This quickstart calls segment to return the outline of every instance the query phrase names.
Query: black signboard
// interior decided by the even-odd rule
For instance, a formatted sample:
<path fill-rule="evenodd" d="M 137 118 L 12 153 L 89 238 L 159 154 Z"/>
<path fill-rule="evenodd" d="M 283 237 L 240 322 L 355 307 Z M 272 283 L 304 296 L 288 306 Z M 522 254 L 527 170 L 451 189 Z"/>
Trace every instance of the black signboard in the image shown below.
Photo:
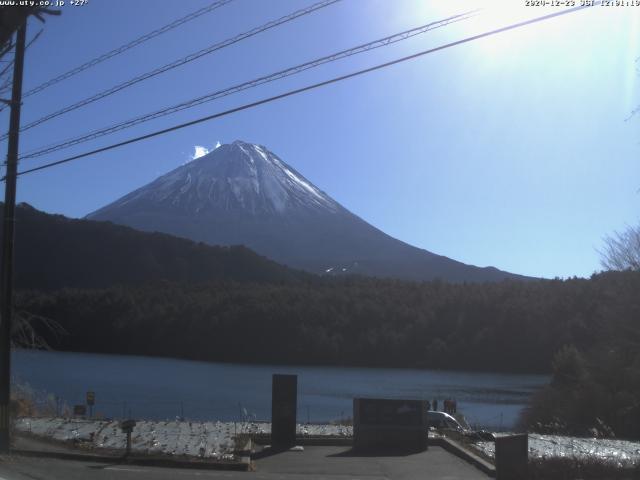
<path fill-rule="evenodd" d="M 125 420 L 121 422 L 120 426 L 123 432 L 127 433 L 132 431 L 136 424 L 136 420 L 128 419 L 130 420 Z"/>
<path fill-rule="evenodd" d="M 417 400 L 401 400 L 379 399 L 359 399 L 360 419 L 360 425 L 382 425 L 415 426 L 422 425 L 424 421 L 424 402 Z"/>
<path fill-rule="evenodd" d="M 528 434 L 518 434 L 495 438 L 495 452 L 496 478 L 499 480 L 516 480 L 528 478 Z"/>
<path fill-rule="evenodd" d="M 132 419 L 129 419 L 121 421 L 120 426 L 122 430 L 126 435 L 126 451 L 125 456 L 129 456 L 131 452 L 131 436 L 133 429 L 136 425 L 136 421 Z"/>
<path fill-rule="evenodd" d="M 73 411 L 74 416 L 85 416 L 86 414 L 86 406 L 84 405 L 75 405 Z"/>
<path fill-rule="evenodd" d="M 279 448 L 287 448 L 295 445 L 296 433 L 297 393 L 297 375 L 290 375 L 274 374 L 272 380 L 272 429 L 271 436 L 272 446 Z"/>
<path fill-rule="evenodd" d="M 418 400 L 374 399 L 354 398 L 354 436 L 353 445 L 355 450 L 384 452 L 395 451 L 425 451 L 428 447 L 428 430 L 426 422 L 427 408 L 426 401 Z"/>

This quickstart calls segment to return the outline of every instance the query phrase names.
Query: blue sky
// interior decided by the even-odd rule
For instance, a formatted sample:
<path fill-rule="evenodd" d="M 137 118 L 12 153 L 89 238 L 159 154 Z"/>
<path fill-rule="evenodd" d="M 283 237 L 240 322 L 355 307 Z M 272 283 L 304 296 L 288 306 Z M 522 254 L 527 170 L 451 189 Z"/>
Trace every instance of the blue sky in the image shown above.
<path fill-rule="evenodd" d="M 209 147 L 239 139 L 265 145 L 354 213 L 393 236 L 417 246 L 471 264 L 496 267 L 521 274 L 548 277 L 587 276 L 600 269 L 598 252 L 604 236 L 639 221 L 640 135 L 637 118 L 624 121 L 639 102 L 638 74 L 640 7 L 597 7 L 436 53 L 354 79 L 62 166 L 19 178 L 18 199 L 46 211 L 79 218 L 186 162 L 197 144 Z M 23 169 L 252 101 L 446 43 L 519 19 L 558 11 L 551 7 L 525 8 L 520 1 L 344 0 L 336 4 L 225 49 L 23 133 L 20 150 L 27 151 L 178 102 L 479 6 L 487 7 L 473 19 L 160 119 L 50 156 L 24 162 Z M 313 3 L 299 0 L 238 0 L 49 89 L 25 99 L 22 118 L 25 123 L 175 59 Z M 84 7 L 63 6 L 63 16 L 48 19 L 41 37 L 27 52 L 24 83 L 27 90 L 85 61 L 210 3 L 205 0 L 174 2 L 91 0 Z M 30 37 L 42 27 L 35 19 L 28 24 Z M 1 121 L 5 130 L 9 119 L 6 110 Z"/>

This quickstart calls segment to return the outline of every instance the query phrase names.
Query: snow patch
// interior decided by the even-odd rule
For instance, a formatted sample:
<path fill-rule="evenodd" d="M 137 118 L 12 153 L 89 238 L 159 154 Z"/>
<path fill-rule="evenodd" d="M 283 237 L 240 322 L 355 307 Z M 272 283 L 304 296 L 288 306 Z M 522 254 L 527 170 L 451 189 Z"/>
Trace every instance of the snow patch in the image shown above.
<path fill-rule="evenodd" d="M 301 179 L 283 165 L 283 163 L 276 158 L 273 159 L 277 164 L 285 173 L 289 178 L 309 192 L 321 200 L 325 201 L 325 199 L 313 186 Z"/>
<path fill-rule="evenodd" d="M 272 424 L 263 422 L 232 422 L 146 421 L 142 420 L 137 422 L 132 434 L 132 449 L 135 453 L 179 455 L 217 459 L 228 459 L 232 456 L 235 445 L 234 436 L 244 433 L 270 433 Z M 81 444 L 98 449 L 123 449 L 126 443 L 126 437 L 119 426 L 119 422 L 114 420 L 90 420 L 66 418 L 32 418 L 26 417 L 17 419 L 16 428 L 20 431 L 59 441 Z M 313 424 L 298 424 L 297 429 L 299 435 L 352 437 L 352 428 L 348 426 Z"/>
<path fill-rule="evenodd" d="M 186 193 L 189 189 L 191 185 L 192 181 L 191 173 L 189 172 L 185 180 L 185 182 L 181 187 L 179 191 L 181 195 L 182 194 Z"/>
<path fill-rule="evenodd" d="M 553 435 L 528 434 L 529 458 L 561 458 L 566 457 L 578 459 L 597 459 L 609 462 L 620 467 L 634 467 L 640 465 L 640 443 L 622 440 L 585 438 Z M 495 458 L 495 442 L 477 442 L 472 445 L 490 458 Z M 506 434 L 495 434 L 498 436 Z"/>

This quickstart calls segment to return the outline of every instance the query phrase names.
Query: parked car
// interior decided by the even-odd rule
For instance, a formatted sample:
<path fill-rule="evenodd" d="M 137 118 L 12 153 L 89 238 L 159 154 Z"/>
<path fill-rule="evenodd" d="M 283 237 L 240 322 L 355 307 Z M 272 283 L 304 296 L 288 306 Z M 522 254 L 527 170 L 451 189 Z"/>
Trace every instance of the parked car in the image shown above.
<path fill-rule="evenodd" d="M 495 441 L 495 435 L 491 432 L 483 430 L 472 430 L 463 419 L 464 425 L 451 415 L 444 412 L 436 411 L 427 411 L 427 419 L 428 427 L 431 428 L 441 430 L 452 430 L 460 433 L 464 436 L 475 441 L 479 440 L 486 441 Z"/>
<path fill-rule="evenodd" d="M 441 429 L 450 429 L 458 431 L 463 432 L 467 429 L 460 424 L 453 416 L 444 412 L 438 411 L 427 411 L 427 423 L 430 428 Z"/>

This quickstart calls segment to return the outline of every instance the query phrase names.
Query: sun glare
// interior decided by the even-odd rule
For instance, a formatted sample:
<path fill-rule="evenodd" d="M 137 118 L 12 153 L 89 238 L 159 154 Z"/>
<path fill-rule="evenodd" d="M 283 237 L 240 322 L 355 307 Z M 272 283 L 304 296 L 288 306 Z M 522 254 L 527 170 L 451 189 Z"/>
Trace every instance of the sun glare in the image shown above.
<path fill-rule="evenodd" d="M 505 27 L 513 24 L 560 11 L 563 7 L 526 7 L 524 1 L 502 0 L 460 0 L 449 2 L 431 2 L 419 1 L 417 8 L 422 16 L 432 18 L 442 18 L 467 12 L 473 12 L 473 17 L 456 24 L 456 30 L 466 36 L 476 35 Z M 538 41 L 543 38 L 547 42 L 569 34 L 575 22 L 561 18 L 537 24 L 533 24 L 513 31 L 479 40 L 473 43 L 487 53 L 496 55 L 504 51 L 520 46 L 523 42 Z"/>

